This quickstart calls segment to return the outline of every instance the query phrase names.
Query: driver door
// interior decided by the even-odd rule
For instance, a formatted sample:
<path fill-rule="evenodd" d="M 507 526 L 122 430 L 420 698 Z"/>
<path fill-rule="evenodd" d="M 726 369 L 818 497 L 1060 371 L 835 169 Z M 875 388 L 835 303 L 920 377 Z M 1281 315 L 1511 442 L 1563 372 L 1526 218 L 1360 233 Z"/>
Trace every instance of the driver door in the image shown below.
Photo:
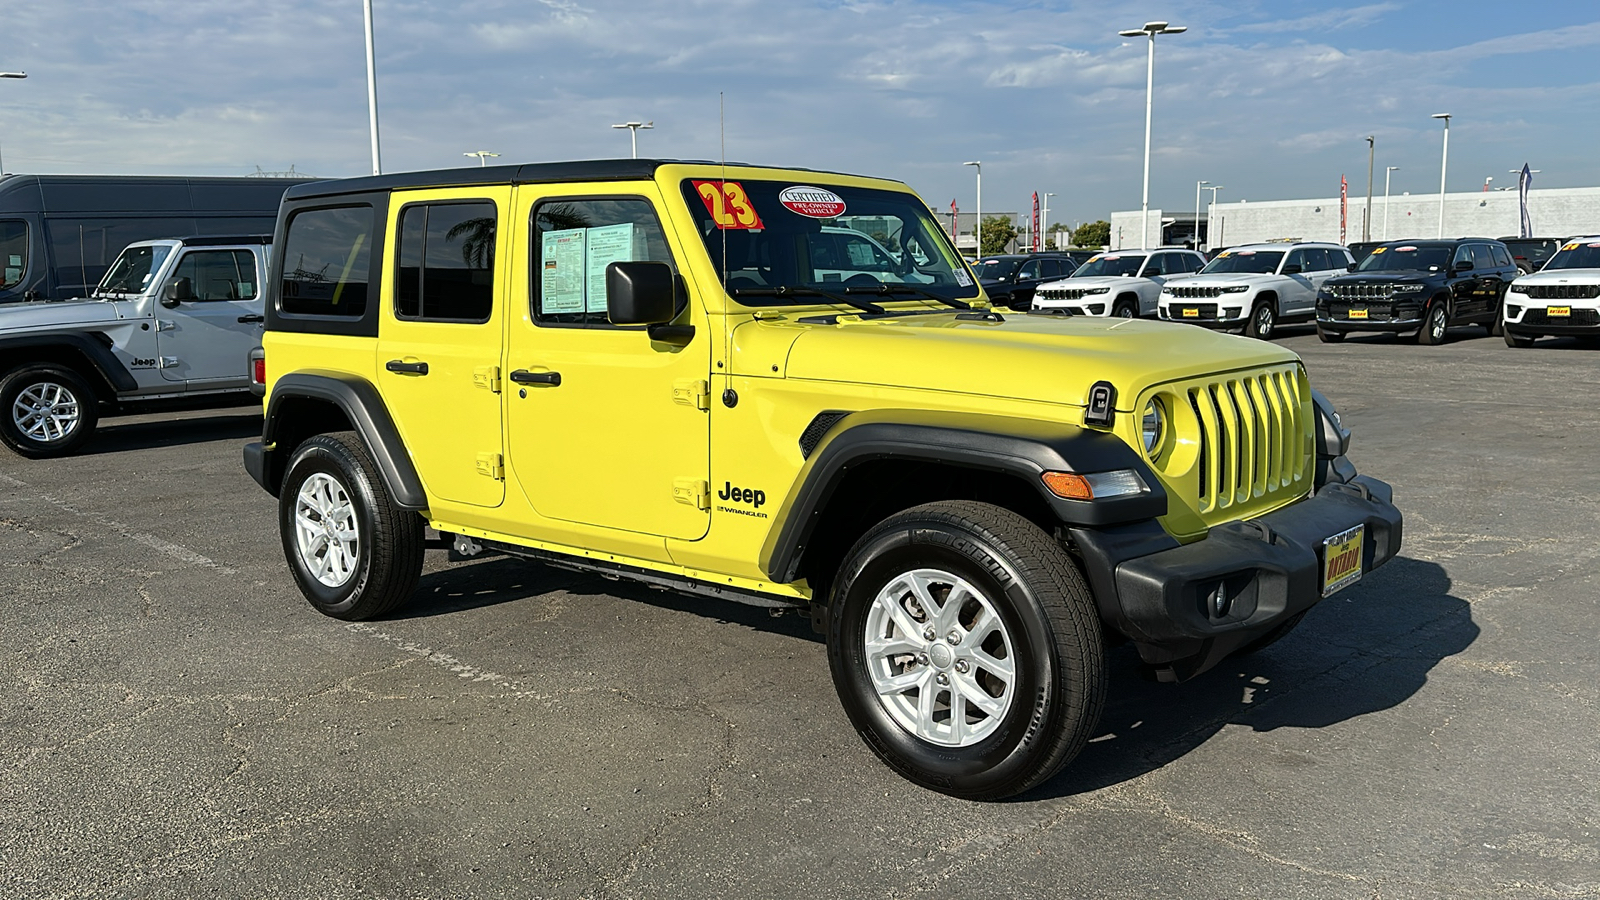
<path fill-rule="evenodd" d="M 156 320 L 160 375 L 168 382 L 186 383 L 192 389 L 240 387 L 248 385 L 248 354 L 260 341 L 259 317 L 262 312 L 257 254 L 248 249 L 187 249 L 174 268 L 171 280 L 187 280 L 190 297 L 174 303 L 161 295 Z"/>
<path fill-rule="evenodd" d="M 1280 271 L 1290 283 L 1281 288 L 1279 316 L 1295 316 L 1313 312 L 1316 288 L 1312 278 L 1323 260 L 1314 258 L 1321 255 L 1321 251 L 1310 248 L 1295 248 L 1288 253 Z"/>

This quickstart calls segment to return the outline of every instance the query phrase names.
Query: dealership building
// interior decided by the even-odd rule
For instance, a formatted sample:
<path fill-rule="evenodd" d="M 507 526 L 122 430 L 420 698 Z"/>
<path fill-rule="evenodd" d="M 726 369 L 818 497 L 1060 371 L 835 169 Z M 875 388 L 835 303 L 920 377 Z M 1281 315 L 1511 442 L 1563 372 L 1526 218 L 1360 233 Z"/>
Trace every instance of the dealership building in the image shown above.
<path fill-rule="evenodd" d="M 1366 196 L 1350 196 L 1342 228 L 1339 198 L 1257 201 L 1244 200 L 1215 204 L 1208 215 L 1150 209 L 1147 247 L 1189 245 L 1197 227 L 1202 247 L 1229 246 L 1263 241 L 1292 239 L 1349 243 L 1363 240 Z M 1534 237 L 1558 237 L 1600 234 L 1600 187 L 1529 190 L 1528 206 Z M 1469 236 L 1502 237 L 1519 234 L 1519 197 L 1515 190 L 1445 194 L 1444 233 L 1447 237 Z M 1372 197 L 1370 240 L 1431 238 L 1439 236 L 1440 196 L 1436 193 Z M 1141 210 L 1112 212 L 1110 249 L 1140 248 Z"/>

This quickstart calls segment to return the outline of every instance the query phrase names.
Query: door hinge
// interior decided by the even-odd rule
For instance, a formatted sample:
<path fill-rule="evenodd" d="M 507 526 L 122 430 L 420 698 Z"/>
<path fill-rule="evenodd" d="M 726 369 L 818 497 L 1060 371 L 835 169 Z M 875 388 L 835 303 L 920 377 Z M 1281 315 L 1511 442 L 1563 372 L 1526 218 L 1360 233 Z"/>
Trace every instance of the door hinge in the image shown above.
<path fill-rule="evenodd" d="M 708 410 L 710 406 L 709 386 L 707 381 L 695 379 L 684 379 L 673 382 L 673 402 L 703 410 Z"/>
<path fill-rule="evenodd" d="M 156 319 L 156 331 L 159 332 L 174 330 L 175 326 L 175 322 L 169 320 Z"/>
<path fill-rule="evenodd" d="M 675 501 L 701 509 L 710 509 L 710 494 L 709 485 L 706 480 L 693 477 L 681 477 L 673 480 L 673 496 Z"/>
<path fill-rule="evenodd" d="M 475 386 L 484 388 L 493 393 L 499 393 L 501 389 L 500 384 L 500 367 L 492 365 L 476 367 L 473 374 L 473 379 Z"/>
<path fill-rule="evenodd" d="M 478 453 L 476 459 L 476 468 L 478 473 L 496 480 L 504 479 L 503 456 L 499 453 Z"/>
<path fill-rule="evenodd" d="M 166 356 L 158 357 L 158 367 L 163 369 L 168 368 L 176 368 L 179 364 L 179 359 L 176 357 Z"/>

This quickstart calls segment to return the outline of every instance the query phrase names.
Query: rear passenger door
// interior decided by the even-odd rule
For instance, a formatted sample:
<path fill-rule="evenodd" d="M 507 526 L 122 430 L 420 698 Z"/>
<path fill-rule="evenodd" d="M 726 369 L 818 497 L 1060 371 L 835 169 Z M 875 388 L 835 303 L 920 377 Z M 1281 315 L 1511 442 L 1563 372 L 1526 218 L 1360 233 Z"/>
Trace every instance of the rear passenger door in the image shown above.
<path fill-rule="evenodd" d="M 498 507 L 504 499 L 501 350 L 506 300 L 497 294 L 497 274 L 509 256 L 508 231 L 502 224 L 510 211 L 510 186 L 481 187 L 396 193 L 391 197 L 379 317 L 377 382 L 430 498 L 483 507 Z"/>
<path fill-rule="evenodd" d="M 258 317 L 263 310 L 260 295 L 261 276 L 255 251 L 248 248 L 202 248 L 184 250 L 167 282 L 186 278 L 190 291 L 190 298 L 174 302 L 165 299 L 163 291 L 156 317 L 156 340 L 161 375 L 166 381 L 186 384 L 190 390 L 223 389 L 248 385 L 248 354 L 260 341 L 260 329 L 256 321 L 240 322 L 241 317 Z"/>
<path fill-rule="evenodd" d="M 1499 301 L 1509 283 L 1493 253 L 1490 245 L 1482 243 L 1470 244 L 1478 280 L 1473 306 L 1473 314 L 1486 318 L 1498 310 Z"/>

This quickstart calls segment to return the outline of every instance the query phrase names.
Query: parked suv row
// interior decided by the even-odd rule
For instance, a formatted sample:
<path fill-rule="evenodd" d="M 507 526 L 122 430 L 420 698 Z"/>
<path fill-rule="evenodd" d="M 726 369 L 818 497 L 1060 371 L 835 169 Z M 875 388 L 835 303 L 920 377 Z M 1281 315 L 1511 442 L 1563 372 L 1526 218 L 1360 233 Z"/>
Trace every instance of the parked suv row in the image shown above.
<path fill-rule="evenodd" d="M 1492 334 L 1499 334 L 1501 302 L 1509 285 L 1518 275 L 1517 267 L 1504 243 L 1484 238 L 1463 238 L 1438 241 L 1388 241 L 1374 248 L 1353 274 L 1327 280 L 1316 298 L 1317 333 L 1324 342 L 1340 342 L 1349 332 L 1370 331 L 1400 333 L 1429 345 L 1444 342 L 1449 326 L 1461 324 L 1481 324 Z"/>
<path fill-rule="evenodd" d="M 1250 336 L 1268 340 L 1279 324 L 1313 319 L 1317 294 L 1325 280 L 1348 271 L 1355 262 L 1344 246 L 1328 243 L 1263 243 L 1238 246 L 1221 252 L 1196 276 L 1162 290 L 1159 307 L 1160 318 L 1228 330 L 1242 330 Z"/>
<path fill-rule="evenodd" d="M 1171 279 L 1192 274 L 1205 266 L 1204 257 L 1196 251 L 1180 249 L 1161 249 L 1153 251 L 1119 251 L 1097 254 L 1065 280 L 1041 286 L 1035 295 L 1033 309 L 1058 310 L 1073 316 L 1108 316 L 1128 318 L 1154 316 L 1163 284 Z"/>

